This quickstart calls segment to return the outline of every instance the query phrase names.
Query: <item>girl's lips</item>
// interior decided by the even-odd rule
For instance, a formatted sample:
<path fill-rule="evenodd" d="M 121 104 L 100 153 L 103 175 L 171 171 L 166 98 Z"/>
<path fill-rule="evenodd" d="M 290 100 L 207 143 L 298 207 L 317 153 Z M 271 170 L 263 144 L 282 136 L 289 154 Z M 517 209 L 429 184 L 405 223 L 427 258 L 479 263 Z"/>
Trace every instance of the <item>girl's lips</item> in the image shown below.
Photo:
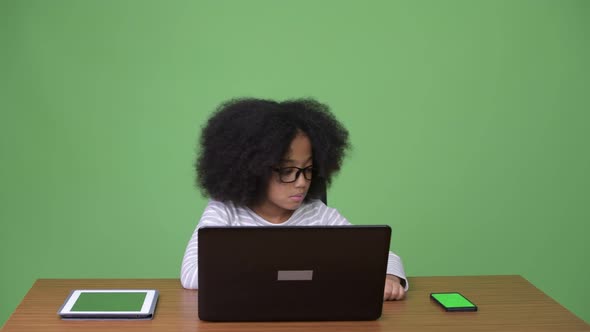
<path fill-rule="evenodd" d="M 296 195 L 290 196 L 290 200 L 291 199 L 295 201 L 299 202 L 303 200 L 305 196 L 302 194 L 300 195 Z"/>

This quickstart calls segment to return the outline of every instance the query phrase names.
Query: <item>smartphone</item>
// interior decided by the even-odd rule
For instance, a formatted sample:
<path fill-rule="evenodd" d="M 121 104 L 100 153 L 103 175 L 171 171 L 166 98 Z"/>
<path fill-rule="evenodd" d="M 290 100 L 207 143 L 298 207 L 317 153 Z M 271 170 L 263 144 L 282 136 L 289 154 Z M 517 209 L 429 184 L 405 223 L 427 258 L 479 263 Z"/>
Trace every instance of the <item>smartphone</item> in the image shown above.
<path fill-rule="evenodd" d="M 431 293 L 430 297 L 447 311 L 477 311 L 478 309 L 476 305 L 461 294 L 457 292 L 442 292 L 440 293 Z"/>

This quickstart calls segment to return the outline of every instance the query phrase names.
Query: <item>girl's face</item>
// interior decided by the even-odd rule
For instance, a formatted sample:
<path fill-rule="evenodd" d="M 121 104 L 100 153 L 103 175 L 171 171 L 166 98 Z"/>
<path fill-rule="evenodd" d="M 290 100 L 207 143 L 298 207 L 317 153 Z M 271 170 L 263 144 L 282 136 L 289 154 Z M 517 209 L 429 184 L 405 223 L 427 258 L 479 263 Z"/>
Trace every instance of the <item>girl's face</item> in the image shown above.
<path fill-rule="evenodd" d="M 298 133 L 293 140 L 287 153 L 273 171 L 267 190 L 266 199 L 252 210 L 271 223 L 280 223 L 286 221 L 292 214 L 303 202 L 311 183 L 311 168 L 299 171 L 299 169 L 304 169 L 312 166 L 312 147 L 309 138 L 303 133 Z M 298 167 L 298 169 L 288 167 Z M 294 180 L 288 183 L 284 182 Z"/>

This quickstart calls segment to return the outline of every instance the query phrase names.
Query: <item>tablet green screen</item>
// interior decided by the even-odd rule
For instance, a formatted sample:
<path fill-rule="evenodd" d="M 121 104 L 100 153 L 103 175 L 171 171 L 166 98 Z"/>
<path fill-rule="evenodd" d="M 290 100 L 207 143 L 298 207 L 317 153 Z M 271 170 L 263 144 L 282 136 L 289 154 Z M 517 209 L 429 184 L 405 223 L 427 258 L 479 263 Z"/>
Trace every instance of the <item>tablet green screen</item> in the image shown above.
<path fill-rule="evenodd" d="M 137 292 L 121 293 L 117 292 L 103 293 L 92 293 L 82 292 L 71 310 L 72 312 L 91 311 L 95 311 L 99 312 L 106 311 L 140 311 L 143 305 L 146 296 L 146 292 Z"/>

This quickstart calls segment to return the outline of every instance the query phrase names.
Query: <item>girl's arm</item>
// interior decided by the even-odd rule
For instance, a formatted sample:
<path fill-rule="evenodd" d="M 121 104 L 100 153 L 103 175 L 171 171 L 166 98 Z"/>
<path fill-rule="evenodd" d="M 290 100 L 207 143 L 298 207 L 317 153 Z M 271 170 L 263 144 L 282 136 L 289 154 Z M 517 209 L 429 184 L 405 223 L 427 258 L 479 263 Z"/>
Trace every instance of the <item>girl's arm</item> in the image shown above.
<path fill-rule="evenodd" d="M 227 208 L 223 203 L 215 201 L 210 201 L 205 210 L 187 246 L 184 257 L 182 262 L 180 279 L 183 287 L 187 289 L 198 289 L 198 231 L 201 227 L 214 226 L 229 226 L 229 215 L 227 211 Z"/>

